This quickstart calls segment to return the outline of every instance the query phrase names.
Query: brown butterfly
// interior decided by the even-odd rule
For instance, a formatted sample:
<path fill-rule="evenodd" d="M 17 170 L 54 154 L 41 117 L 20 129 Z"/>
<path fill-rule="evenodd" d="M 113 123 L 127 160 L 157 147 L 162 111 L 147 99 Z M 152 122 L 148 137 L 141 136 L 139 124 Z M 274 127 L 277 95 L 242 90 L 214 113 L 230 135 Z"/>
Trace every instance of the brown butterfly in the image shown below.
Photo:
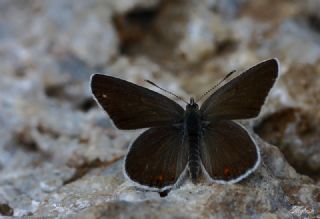
<path fill-rule="evenodd" d="M 254 118 L 258 115 L 265 100 L 278 75 L 279 65 L 277 59 L 271 59 L 260 63 L 241 74 L 219 88 L 199 107 L 192 97 L 184 109 L 172 100 L 156 92 L 129 82 L 114 77 L 98 74 L 94 74 L 91 79 L 91 86 L 92 92 L 98 103 L 109 115 L 117 128 L 126 130 L 150 128 L 144 132 L 133 142 L 125 159 L 124 170 L 125 176 L 137 186 L 148 190 L 163 191 L 178 186 L 188 173 L 194 183 L 202 172 L 211 182 L 220 183 L 235 183 L 245 178 L 256 169 L 260 162 L 260 154 L 259 149 L 253 139 L 244 128 L 233 120 Z"/>

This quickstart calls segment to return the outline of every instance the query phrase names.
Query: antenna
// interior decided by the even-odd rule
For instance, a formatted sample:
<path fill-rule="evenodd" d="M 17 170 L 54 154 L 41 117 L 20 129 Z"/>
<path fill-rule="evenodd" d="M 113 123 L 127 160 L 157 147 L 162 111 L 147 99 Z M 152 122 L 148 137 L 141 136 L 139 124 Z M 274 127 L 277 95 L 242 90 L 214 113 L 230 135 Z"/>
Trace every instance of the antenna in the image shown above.
<path fill-rule="evenodd" d="M 171 92 L 164 89 L 160 87 L 153 82 L 149 80 L 145 80 L 145 81 L 161 90 L 173 96 L 186 103 L 186 104 L 190 104 L 181 97 L 176 95 Z"/>
<path fill-rule="evenodd" d="M 232 71 L 226 75 L 223 79 L 218 82 L 218 83 L 208 90 L 202 95 L 200 97 L 196 102 L 200 101 L 201 99 L 213 90 L 218 86 L 224 81 L 228 78 L 234 73 L 237 71 L 235 70 Z"/>

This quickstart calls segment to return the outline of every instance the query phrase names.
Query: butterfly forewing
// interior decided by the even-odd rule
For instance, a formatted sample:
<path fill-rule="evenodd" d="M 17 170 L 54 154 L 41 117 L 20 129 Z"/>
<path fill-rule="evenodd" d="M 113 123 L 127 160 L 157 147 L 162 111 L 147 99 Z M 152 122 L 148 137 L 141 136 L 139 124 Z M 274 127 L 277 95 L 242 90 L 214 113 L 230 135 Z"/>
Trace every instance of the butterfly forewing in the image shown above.
<path fill-rule="evenodd" d="M 171 125 L 182 122 L 182 118 L 184 110 L 181 106 L 168 98 L 160 94 L 129 82 L 109 76 L 98 74 L 92 75 L 91 84 L 92 92 L 98 102 L 104 110 L 106 110 L 116 126 L 120 129 L 127 129 L 125 130 Z"/>
<path fill-rule="evenodd" d="M 278 63 L 276 59 L 270 59 L 259 64 L 251 68 L 229 82 L 227 83 L 212 94 L 202 105 L 200 110 L 202 115 L 203 120 L 208 121 L 215 119 L 227 119 L 231 120 L 236 119 L 244 119 L 256 117 L 258 115 L 263 104 L 278 75 Z"/>
<path fill-rule="evenodd" d="M 125 159 L 125 172 L 130 179 L 140 185 L 157 190 L 163 190 L 172 187 L 182 176 L 187 164 L 187 145 L 185 141 L 182 127 L 169 127 L 152 128 L 146 131 L 139 136 L 132 145 Z"/>
<path fill-rule="evenodd" d="M 200 152 L 201 159 L 205 170 L 211 179 L 219 183 L 236 182 L 242 179 L 254 170 L 259 163 L 260 158 L 259 151 L 255 143 L 244 128 L 232 121 L 222 120 L 218 120 L 213 122 L 212 122 L 204 128 L 202 142 Z"/>

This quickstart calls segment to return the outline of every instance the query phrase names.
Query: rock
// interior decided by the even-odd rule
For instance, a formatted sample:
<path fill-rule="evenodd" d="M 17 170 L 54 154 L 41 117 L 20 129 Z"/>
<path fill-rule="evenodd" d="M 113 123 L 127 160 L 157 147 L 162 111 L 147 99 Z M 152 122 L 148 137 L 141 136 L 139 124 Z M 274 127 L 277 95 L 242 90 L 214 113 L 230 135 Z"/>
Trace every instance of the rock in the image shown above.
<path fill-rule="evenodd" d="M 205 182 L 194 185 L 187 181 L 179 189 L 173 190 L 165 197 L 162 198 L 157 192 L 150 192 L 137 190 L 125 181 L 122 175 L 121 168 L 122 160 L 107 168 L 98 168 L 80 180 L 74 182 L 69 184 L 59 191 L 48 196 L 48 201 L 39 207 L 36 216 L 47 216 L 72 215 L 83 218 L 98 218 L 104 215 L 119 217 L 147 218 L 151 215 L 164 218 L 181 217 L 204 217 L 215 216 L 219 218 L 236 218 L 243 217 L 247 215 L 254 215 L 261 218 L 267 212 L 271 212 L 280 217 L 290 218 L 289 212 L 293 206 L 310 206 L 311 209 L 318 209 L 319 203 L 310 197 L 318 196 L 320 191 L 318 187 L 312 184 L 312 180 L 306 177 L 302 177 L 289 165 L 276 147 L 266 144 L 259 140 L 262 150 L 262 154 L 264 161 L 256 173 L 251 177 L 238 184 L 226 185 L 209 184 Z M 302 190 L 300 195 L 295 192 Z M 134 209 L 140 209 L 136 212 Z"/>
<path fill-rule="evenodd" d="M 320 102 L 319 89 L 320 55 L 319 32 L 319 3 L 315 0 L 309 0 L 304 2 L 227 0 L 177 1 L 142 0 L 74 1 L 34 1 L 2 0 L 0 7 L 0 215 L 21 217 L 94 218 L 108 217 L 115 218 L 283 218 L 320 218 L 320 198 L 319 110 Z M 195 185 L 188 180 L 184 181 L 180 187 L 169 192 L 160 193 L 138 189 L 128 182 L 123 175 L 123 159 L 130 144 L 143 130 L 123 131 L 116 129 L 106 113 L 98 107 L 92 97 L 89 84 L 91 74 L 98 72 L 121 78 L 149 88 L 166 95 L 173 99 L 177 99 L 147 83 L 145 79 L 151 80 L 161 87 L 187 100 L 192 96 L 198 98 L 228 73 L 236 69 L 235 75 L 265 59 L 277 57 L 281 63 L 280 76 L 271 92 L 260 114 L 256 119 L 241 121 L 252 134 L 261 149 L 262 161 L 257 170 L 241 182 L 230 185 L 210 184 L 203 179 Z M 183 101 L 178 101 L 184 107 Z"/>
<path fill-rule="evenodd" d="M 8 216 L 12 216 L 13 214 L 13 210 L 9 205 L 5 204 L 1 204 L 0 207 L 0 211 L 1 215 Z"/>
<path fill-rule="evenodd" d="M 256 127 L 256 132 L 265 139 L 273 144 L 278 146 L 285 155 L 289 163 L 299 172 L 315 178 L 319 178 L 320 164 L 320 152 L 318 144 L 319 140 L 319 132 L 317 124 L 319 123 L 319 118 L 311 118 L 311 114 L 300 109 L 296 108 L 288 108 L 268 116 L 258 125 Z"/>

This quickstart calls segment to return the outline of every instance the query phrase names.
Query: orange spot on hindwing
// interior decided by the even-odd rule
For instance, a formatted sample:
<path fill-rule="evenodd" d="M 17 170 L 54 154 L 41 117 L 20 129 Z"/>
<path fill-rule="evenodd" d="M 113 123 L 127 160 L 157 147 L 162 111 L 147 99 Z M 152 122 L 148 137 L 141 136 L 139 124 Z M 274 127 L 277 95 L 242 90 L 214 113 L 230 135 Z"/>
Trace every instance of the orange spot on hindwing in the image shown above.
<path fill-rule="evenodd" d="M 231 171 L 230 168 L 226 167 L 225 167 L 223 171 L 223 173 L 225 177 L 229 177 L 231 175 Z"/>

